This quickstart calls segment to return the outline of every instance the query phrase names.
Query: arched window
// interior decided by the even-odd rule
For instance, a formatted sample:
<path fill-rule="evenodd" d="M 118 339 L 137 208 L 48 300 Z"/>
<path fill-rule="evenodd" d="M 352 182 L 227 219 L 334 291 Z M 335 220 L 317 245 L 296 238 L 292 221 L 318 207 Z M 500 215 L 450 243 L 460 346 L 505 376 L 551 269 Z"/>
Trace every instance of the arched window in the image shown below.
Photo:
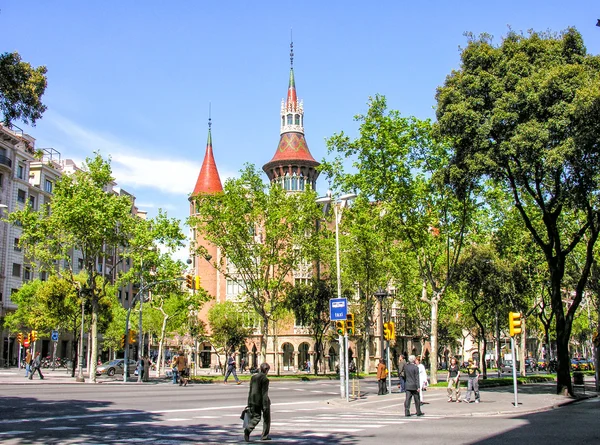
<path fill-rule="evenodd" d="M 300 125 L 300 116 L 301 115 L 297 114 L 295 116 L 295 125 Z"/>
<path fill-rule="evenodd" d="M 288 114 L 287 117 L 287 123 L 288 125 L 292 125 L 293 121 L 293 119 L 292 114 Z"/>
<path fill-rule="evenodd" d="M 281 125 L 284 126 L 285 124 L 285 118 L 283 115 L 281 118 L 282 122 Z"/>
<path fill-rule="evenodd" d="M 302 176 L 300 176 L 299 179 L 299 185 L 298 190 L 299 190 L 303 191 L 305 186 L 305 178 Z"/>
<path fill-rule="evenodd" d="M 298 179 L 294 172 L 294 174 L 291 179 L 291 186 L 290 190 L 295 191 L 299 190 L 298 189 Z"/>
<path fill-rule="evenodd" d="M 290 190 L 290 177 L 286 174 L 284 178 L 284 189 L 286 190 Z"/>

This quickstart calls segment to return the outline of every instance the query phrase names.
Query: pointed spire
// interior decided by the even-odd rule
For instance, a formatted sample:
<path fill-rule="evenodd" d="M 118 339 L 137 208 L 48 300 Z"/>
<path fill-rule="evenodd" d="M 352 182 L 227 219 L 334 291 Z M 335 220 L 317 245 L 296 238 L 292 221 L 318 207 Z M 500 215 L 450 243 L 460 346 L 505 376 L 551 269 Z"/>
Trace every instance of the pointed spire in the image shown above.
<path fill-rule="evenodd" d="M 280 140 L 274 156 L 263 168 L 271 181 L 282 181 L 287 190 L 303 190 L 306 183 L 314 189 L 319 172 L 315 169 L 319 164 L 311 154 L 304 136 L 304 113 L 302 101 L 297 99 L 295 84 L 293 64 L 294 58 L 293 39 L 290 43 L 290 73 L 287 100 L 282 100 L 280 117 L 281 121 L 280 132 Z M 288 184 L 284 177 L 296 178 Z"/>
<path fill-rule="evenodd" d="M 213 154 L 211 128 L 212 124 L 210 114 L 210 104 L 209 107 L 208 133 L 206 150 L 203 162 L 192 196 L 204 193 L 214 193 L 221 192 L 223 189 L 219 174 Z"/>
<path fill-rule="evenodd" d="M 290 43 L 290 71 L 288 91 L 286 106 L 289 110 L 291 108 L 295 110 L 297 106 L 297 96 L 296 92 L 294 75 L 293 64 L 294 55 L 293 46 L 293 38 Z"/>

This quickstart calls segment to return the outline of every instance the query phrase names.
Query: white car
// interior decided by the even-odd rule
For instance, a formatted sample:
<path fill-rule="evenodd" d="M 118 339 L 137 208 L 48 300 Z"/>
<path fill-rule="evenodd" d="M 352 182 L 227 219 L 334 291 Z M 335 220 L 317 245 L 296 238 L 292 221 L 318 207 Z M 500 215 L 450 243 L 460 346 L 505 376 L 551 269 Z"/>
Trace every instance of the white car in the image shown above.
<path fill-rule="evenodd" d="M 107 362 L 103 363 L 97 367 L 96 375 L 104 375 L 113 376 L 116 374 L 123 374 L 124 366 L 124 359 L 117 359 Z M 128 361 L 129 365 L 128 367 L 130 376 L 131 374 L 132 376 L 136 368 L 136 361 L 129 359 Z"/>

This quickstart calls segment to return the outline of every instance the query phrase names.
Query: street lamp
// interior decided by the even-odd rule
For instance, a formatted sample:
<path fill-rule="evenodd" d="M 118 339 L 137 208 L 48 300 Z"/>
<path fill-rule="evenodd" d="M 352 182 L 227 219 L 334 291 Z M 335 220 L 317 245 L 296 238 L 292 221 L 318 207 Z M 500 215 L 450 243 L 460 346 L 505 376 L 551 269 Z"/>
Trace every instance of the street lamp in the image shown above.
<path fill-rule="evenodd" d="M 182 281 L 185 279 L 182 277 L 177 277 L 179 278 L 163 280 L 147 283 L 142 286 L 131 301 L 131 304 L 127 311 L 126 317 L 126 321 L 124 341 L 124 358 L 123 381 L 127 383 L 128 373 L 128 365 L 129 355 L 128 351 L 129 347 L 129 324 L 130 314 L 135 304 L 136 300 L 140 299 L 140 297 L 143 297 L 145 291 L 154 285 L 169 282 Z M 140 311 L 141 309 L 141 299 L 140 301 Z"/>
<path fill-rule="evenodd" d="M 384 324 L 383 317 L 383 299 L 389 296 L 389 293 L 385 289 L 379 288 L 374 295 L 379 301 L 380 316 L 379 318 L 380 324 L 379 322 L 380 328 L 380 347 L 381 357 L 383 360 L 384 352 L 384 337 L 383 333 L 384 329 L 383 324 Z"/>
<path fill-rule="evenodd" d="M 325 204 L 325 211 L 327 210 L 327 206 L 333 203 L 333 207 L 335 220 L 336 250 L 337 293 L 337 297 L 341 299 L 341 273 L 340 256 L 339 233 L 339 224 L 343 208 L 346 206 L 348 201 L 357 197 L 355 193 L 345 194 L 336 199 L 333 198 L 331 191 L 328 191 L 327 196 L 319 198 L 315 202 Z M 349 397 L 349 383 L 347 378 L 348 374 L 348 337 L 346 329 L 344 336 L 339 335 L 340 353 L 340 365 L 344 359 L 343 366 L 340 366 L 340 390 L 343 398 L 345 392 L 347 402 Z"/>

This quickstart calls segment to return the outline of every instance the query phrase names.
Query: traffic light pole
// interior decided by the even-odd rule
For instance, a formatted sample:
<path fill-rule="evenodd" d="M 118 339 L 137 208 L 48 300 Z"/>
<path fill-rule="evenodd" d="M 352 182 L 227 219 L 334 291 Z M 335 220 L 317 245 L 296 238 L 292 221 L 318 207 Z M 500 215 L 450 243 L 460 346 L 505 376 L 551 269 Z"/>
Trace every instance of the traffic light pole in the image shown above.
<path fill-rule="evenodd" d="M 346 401 L 349 402 L 349 356 L 348 351 L 349 347 L 348 336 L 347 330 L 346 329 L 344 338 L 345 342 L 344 354 L 345 380 L 345 389 Z"/>
<path fill-rule="evenodd" d="M 516 368 L 516 364 L 515 347 L 514 336 L 511 336 L 511 342 L 512 358 L 513 376 L 514 398 L 514 406 L 518 408 L 518 400 L 517 383 Z"/>
<path fill-rule="evenodd" d="M 390 356 L 390 341 L 388 341 L 387 344 L 386 348 L 387 362 L 388 375 L 387 376 L 387 390 L 388 394 L 391 394 L 392 390 L 391 389 L 391 376 L 392 372 Z"/>

